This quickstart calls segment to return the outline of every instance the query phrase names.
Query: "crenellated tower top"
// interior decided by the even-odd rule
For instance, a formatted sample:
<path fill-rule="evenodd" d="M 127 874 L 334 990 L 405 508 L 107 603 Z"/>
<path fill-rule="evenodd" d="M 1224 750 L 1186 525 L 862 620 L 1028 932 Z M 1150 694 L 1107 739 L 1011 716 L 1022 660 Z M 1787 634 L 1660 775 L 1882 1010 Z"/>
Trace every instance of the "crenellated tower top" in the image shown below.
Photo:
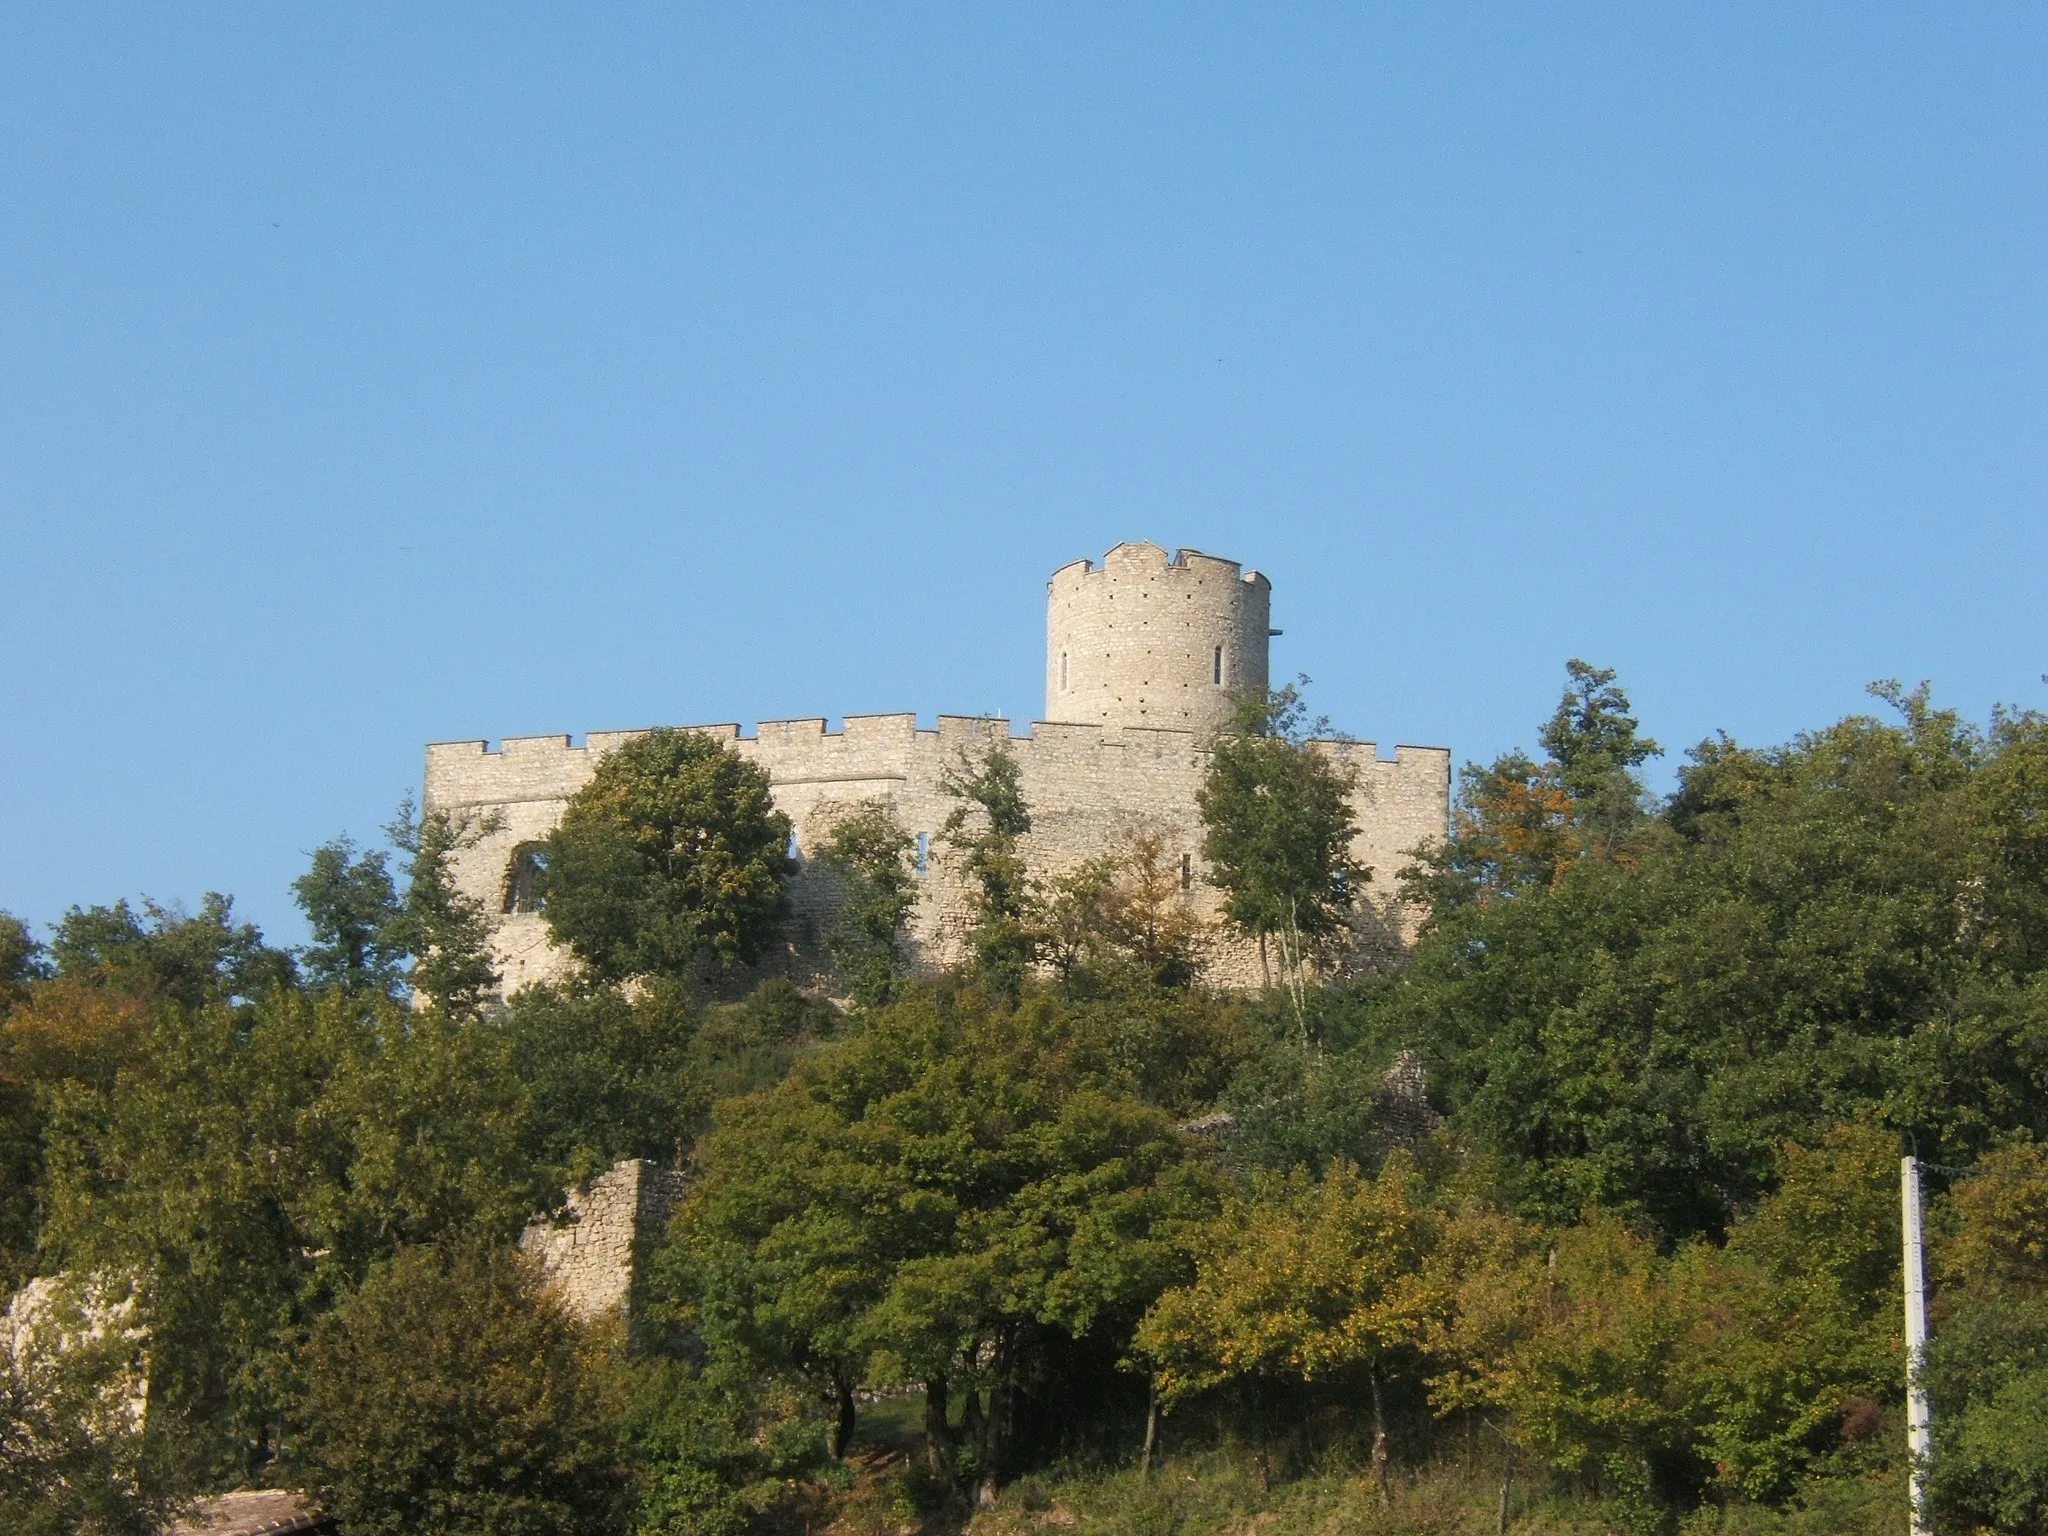
<path fill-rule="evenodd" d="M 1056 570 L 1047 585 L 1047 721 L 1214 731 L 1229 721 L 1238 692 L 1267 688 L 1271 583 L 1238 563 L 1182 548 L 1173 555 L 1151 542 L 1117 544 L 1099 564 L 1083 559 Z"/>

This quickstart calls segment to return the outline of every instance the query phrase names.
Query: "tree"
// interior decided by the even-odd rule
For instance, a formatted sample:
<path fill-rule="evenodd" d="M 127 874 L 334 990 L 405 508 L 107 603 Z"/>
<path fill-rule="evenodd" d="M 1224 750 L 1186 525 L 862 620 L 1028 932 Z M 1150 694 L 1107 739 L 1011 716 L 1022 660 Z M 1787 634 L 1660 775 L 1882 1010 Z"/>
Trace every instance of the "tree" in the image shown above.
<path fill-rule="evenodd" d="M 0 910 L 0 1016 L 4 1016 L 5 1008 L 23 994 L 28 984 L 47 977 L 50 973 L 43 945 L 34 939 L 26 923 Z"/>
<path fill-rule="evenodd" d="M 232 898 L 209 891 L 196 915 L 144 898 L 140 915 L 123 899 L 110 906 L 70 907 L 55 927 L 49 950 L 59 975 L 116 987 L 141 995 L 162 997 L 189 1008 L 219 997 L 253 1002 L 274 988 L 293 984 L 295 972 L 290 954 L 268 947 L 255 924 L 233 922 Z"/>
<path fill-rule="evenodd" d="M 2037 734 L 2013 722 L 1987 737 L 1914 692 L 1899 694 L 1900 720 L 1854 716 L 1767 750 L 1716 738 L 1693 748 L 1674 795 L 1612 852 L 1585 842 L 1567 818 L 1558 862 L 1513 873 L 1495 822 L 1459 823 L 1422 937 L 1402 970 L 1373 993 L 1382 1037 L 1428 1053 L 1443 1106 L 1474 1143 L 1502 1159 L 1527 1214 L 1563 1222 L 1596 1207 L 1651 1226 L 1666 1240 L 1724 1233 L 1738 1211 L 1773 1187 L 1785 1143 L 1812 1145 L 1831 1125 L 1872 1113 L 1934 1155 L 1965 1162 L 2013 1131 L 2048 1132 L 2048 984 L 2026 957 L 2041 955 L 2032 843 L 2048 805 Z"/>
<path fill-rule="evenodd" d="M 1654 1510 L 1700 1488 L 1707 1474 L 1699 1456 L 1701 1417 L 1679 1365 L 1692 1307 L 1679 1275 L 1650 1241 L 1608 1216 L 1558 1231 L 1546 1252 L 1528 1241 L 1512 1242 L 1460 1276 L 1453 1295 L 1450 1324 L 1433 1338 L 1432 1400 L 1442 1409 L 1489 1409 L 1504 1416 L 1517 1443 L 1560 1472 L 1614 1492 L 1642 1524 L 1655 1525 Z"/>
<path fill-rule="evenodd" d="M 1029 876 L 1022 854 L 1022 838 L 1031 831 L 1031 813 L 1023 794 L 1020 764 L 1003 739 L 992 738 L 977 759 L 963 753 L 942 778 L 942 789 L 960 802 L 944 821 L 940 834 L 957 852 L 964 873 L 973 886 L 973 920 L 969 934 L 974 972 L 994 995 L 1013 1000 L 1019 996 L 1036 947 Z"/>
<path fill-rule="evenodd" d="M 292 892 L 306 919 L 314 941 L 299 953 L 306 981 L 311 986 L 394 995 L 402 980 L 404 951 L 392 939 L 403 912 L 382 850 L 358 852 L 350 838 L 342 836 L 314 850 L 309 870 L 293 882 Z"/>
<path fill-rule="evenodd" d="M 931 1461 L 943 1470 L 952 1450 L 947 1401 L 965 1387 L 971 1467 L 991 1485 L 1008 1472 L 1028 1369 L 1050 1337 L 1101 1340 L 1110 1353 L 1179 1267 L 1174 1233 L 1209 1209 L 1209 1179 L 1167 1117 L 1116 1090 L 1117 1076 L 1084 1020 L 1042 997 L 998 1011 L 976 992 L 943 998 L 919 991 L 871 1014 L 864 1031 L 801 1068 L 771 1093 L 722 1105 L 696 1159 L 699 1175 L 675 1223 L 661 1264 L 668 1304 L 717 1346 L 805 1373 L 838 1404 L 841 1444 L 852 1429 L 853 1390 L 867 1381 L 923 1383 Z"/>
<path fill-rule="evenodd" d="M 1704 1420 L 1699 1449 L 1720 1490 L 1767 1502 L 1782 1502 L 1843 1438 L 1843 1426 L 1858 1409 L 1897 1399 L 1902 1382 L 1898 1302 L 1898 1160 L 1896 1139 L 1871 1125 L 1835 1126 L 1813 1148 L 1785 1147 L 1780 1158 L 1779 1188 L 1736 1222 L 1724 1246 L 1697 1242 L 1681 1252 L 1676 1266 L 1690 1316 L 1674 1375 Z"/>
<path fill-rule="evenodd" d="M 1516 748 L 1485 767 L 1469 762 L 1461 769 L 1449 843 L 1427 852 L 1409 878 L 1410 896 L 1431 912 L 1554 884 L 1575 862 L 1588 856 L 1634 862 L 1650 820 L 1638 767 L 1662 751 L 1653 740 L 1640 736 L 1627 694 L 1615 683 L 1616 673 L 1574 658 L 1566 663 L 1567 683 L 1557 707 L 1539 735 L 1548 756 L 1540 762 Z"/>
<path fill-rule="evenodd" d="M 1391 1354 L 1421 1341 L 1426 1327 L 1444 1311 L 1444 1301 L 1425 1264 L 1434 1240 L 1435 1214 L 1415 1198 L 1413 1164 L 1397 1155 L 1371 1180 L 1343 1163 L 1314 1180 L 1302 1168 L 1284 1176 L 1261 1174 L 1193 1236 L 1194 1279 L 1161 1295 L 1137 1330 L 1136 1347 L 1156 1365 L 1159 1402 L 1167 1409 L 1192 1396 L 1232 1381 L 1263 1378 L 1315 1382 L 1348 1374 L 1365 1376 L 1375 1414 L 1371 1468 L 1384 1501 L 1387 1469 L 1387 1429 L 1381 1381 Z"/>
<path fill-rule="evenodd" d="M 1200 973 L 1205 927 L 1187 900 L 1180 872 L 1171 867 L 1160 834 L 1140 830 L 1111 852 L 1086 860 L 1044 882 L 1038 913 L 1041 947 L 1061 980 L 1085 990 L 1131 980 L 1148 986 L 1188 987 Z"/>
<path fill-rule="evenodd" d="M 905 925 L 917 901 L 917 882 L 909 863 L 914 840 L 885 802 L 867 800 L 836 818 L 817 858 L 839 879 L 841 905 L 826 942 L 848 979 L 855 1004 L 872 1008 L 887 1003 L 909 964 L 904 942 Z"/>
<path fill-rule="evenodd" d="M 703 733 L 658 729 L 624 743 L 601 759 L 591 781 L 574 795 L 546 846 L 544 914 L 556 941 L 569 947 L 596 977 L 615 981 L 643 974 L 684 978 L 706 961 L 723 968 L 757 960 L 775 938 L 786 912 L 786 887 L 795 867 L 787 852 L 792 826 L 773 806 L 767 772 Z"/>
<path fill-rule="evenodd" d="M 1541 734 L 1542 744 L 1549 754 L 1552 778 L 1572 804 L 1574 818 L 1588 847 L 1611 858 L 1622 848 L 1627 837 L 1646 820 L 1643 785 L 1634 770 L 1662 751 L 1655 741 L 1640 735 L 1627 695 L 1615 684 L 1616 673 L 1573 658 L 1566 663 L 1568 682 L 1555 712 Z"/>
<path fill-rule="evenodd" d="M 34 1272 L 44 1194 L 41 1187 L 52 1106 L 72 1093 L 111 1091 L 119 1075 L 142 1053 L 157 1007 L 150 999 L 71 977 L 41 981 L 25 987 L 23 1000 L 0 1020 L 0 1294 Z"/>
<path fill-rule="evenodd" d="M 2048 1147 L 2021 1139 L 1984 1156 L 1975 1175 L 1958 1182 L 1947 1204 L 1947 1240 L 1934 1248 L 1938 1278 L 1936 1323 L 1926 1362 L 1926 1381 L 1935 1410 L 1936 1444 L 1928 1482 L 1932 1512 L 1946 1527 L 2034 1533 L 2048 1521 L 2048 1346 Z"/>
<path fill-rule="evenodd" d="M 384 832 L 405 857 L 406 888 L 396 912 L 379 935 L 380 952 L 408 954 L 414 959 L 407 978 L 413 991 L 449 1015 L 468 1017 L 480 1013 L 495 992 L 499 980 L 491 956 L 492 921 L 482 902 L 458 888 L 454 871 L 454 857 L 499 829 L 496 817 L 456 817 L 441 811 L 418 812 L 408 795 Z"/>
<path fill-rule="evenodd" d="M 624 1526 L 623 1479 L 604 1370 L 571 1321 L 543 1294 L 523 1257 L 496 1246 L 465 1244 L 408 1248 L 374 1270 L 363 1286 L 313 1328 L 300 1363 L 304 1388 L 295 1407 L 290 1466 L 293 1477 L 348 1531 L 383 1536 L 429 1531 L 454 1536 L 592 1536 Z"/>
<path fill-rule="evenodd" d="M 1305 712 L 1298 689 L 1291 684 L 1268 695 L 1242 700 L 1232 729 L 1216 737 L 1197 800 L 1205 830 L 1203 850 L 1210 880 L 1225 892 L 1224 914 L 1237 928 L 1258 941 L 1263 967 L 1269 939 L 1280 945 L 1283 973 L 1303 1027 L 1305 967 L 1311 951 L 1344 931 L 1360 872 L 1350 863 L 1349 848 L 1356 831 L 1350 802 L 1355 780 L 1345 764 L 1312 746 L 1304 729 Z"/>
<path fill-rule="evenodd" d="M 531 1212 L 546 1208 L 560 1187 L 527 1153 L 527 1092 L 506 1067 L 503 1037 L 462 1019 L 341 994 L 277 993 L 244 1012 L 222 1003 L 161 1013 L 111 1084 L 66 1082 L 50 1098 L 40 1260 L 55 1270 L 142 1275 L 152 1344 L 152 1410 L 192 1427 L 207 1465 L 220 1477 L 249 1477 L 272 1452 L 291 1383 L 291 1350 L 309 1322 L 396 1248 L 469 1232 L 510 1244 Z"/>
<path fill-rule="evenodd" d="M 564 1185 L 597 1176 L 623 1157 L 645 1158 L 680 1166 L 684 1146 L 704 1119 L 709 1092 L 696 1055 L 700 1018 L 677 985 L 659 982 L 630 998 L 614 987 L 572 983 L 525 988 L 511 998 L 501 1023 L 509 1071 L 531 1094 L 526 1140 L 534 1158 Z"/>

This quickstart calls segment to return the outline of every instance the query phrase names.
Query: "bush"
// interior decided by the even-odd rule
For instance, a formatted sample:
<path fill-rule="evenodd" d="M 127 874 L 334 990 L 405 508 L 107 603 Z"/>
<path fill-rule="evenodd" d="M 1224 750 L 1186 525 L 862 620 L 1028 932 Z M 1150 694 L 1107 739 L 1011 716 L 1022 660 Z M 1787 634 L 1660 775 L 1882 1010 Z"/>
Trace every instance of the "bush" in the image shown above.
<path fill-rule="evenodd" d="M 591 1536 L 623 1527 L 623 1479 L 605 1372 L 573 1323 L 537 1290 L 529 1265 L 515 1253 L 477 1245 L 410 1248 L 374 1271 L 361 1289 L 316 1326 L 301 1358 L 305 1383 L 288 1460 L 295 1479 L 353 1536 L 554 1536 Z"/>

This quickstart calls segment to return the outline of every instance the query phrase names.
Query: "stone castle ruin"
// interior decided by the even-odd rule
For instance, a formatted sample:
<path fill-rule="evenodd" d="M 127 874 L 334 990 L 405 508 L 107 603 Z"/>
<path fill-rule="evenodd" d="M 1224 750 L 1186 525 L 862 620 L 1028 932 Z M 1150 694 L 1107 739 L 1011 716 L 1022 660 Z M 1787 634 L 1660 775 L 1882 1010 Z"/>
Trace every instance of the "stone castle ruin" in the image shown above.
<path fill-rule="evenodd" d="M 772 968 L 808 984 L 830 985 L 823 940 L 835 905 L 832 881 L 809 861 L 840 815 L 861 802 L 882 801 L 914 836 L 920 896 L 908 933 L 915 957 L 930 967 L 961 958 L 970 894 L 938 832 L 957 803 L 942 787 L 946 770 L 1001 741 L 1018 760 L 1033 822 L 1024 853 L 1035 874 L 1051 875 L 1141 837 L 1155 839 L 1193 912 L 1215 924 L 1222 894 L 1205 882 L 1196 796 L 1214 732 L 1230 721 L 1236 695 L 1268 686 L 1271 585 L 1263 575 L 1222 558 L 1140 542 L 1119 544 L 1098 563 L 1080 559 L 1056 571 L 1048 583 L 1045 717 L 1017 736 L 1004 719 L 938 715 L 935 729 L 921 728 L 913 713 L 848 715 L 835 733 L 823 717 L 761 722 L 751 736 L 734 724 L 695 726 L 769 771 L 775 803 L 792 821 L 799 864 L 787 950 Z M 506 991 L 564 975 L 572 962 L 552 942 L 532 897 L 529 845 L 546 836 L 603 754 L 642 731 L 590 732 L 581 746 L 564 734 L 435 743 L 426 748 L 424 808 L 494 826 L 458 857 L 460 887 L 497 914 L 496 957 Z M 1354 861 L 1370 870 L 1354 919 L 1353 964 L 1390 956 L 1412 937 L 1418 914 L 1401 909 L 1396 879 L 1411 850 L 1445 836 L 1449 804 L 1449 751 L 1404 745 L 1384 759 L 1370 741 L 1329 741 L 1316 744 L 1356 770 Z M 1219 922 L 1204 976 L 1224 987 L 1258 985 L 1262 977 L 1256 949 L 1223 933 Z"/>

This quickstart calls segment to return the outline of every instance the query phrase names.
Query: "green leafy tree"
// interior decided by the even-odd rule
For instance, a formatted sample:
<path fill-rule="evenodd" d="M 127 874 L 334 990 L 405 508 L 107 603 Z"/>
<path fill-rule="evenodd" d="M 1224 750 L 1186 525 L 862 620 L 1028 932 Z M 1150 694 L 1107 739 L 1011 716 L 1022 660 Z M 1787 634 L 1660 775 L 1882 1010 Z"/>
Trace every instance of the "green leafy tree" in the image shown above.
<path fill-rule="evenodd" d="M 52 1096 L 43 1191 L 42 1261 L 54 1270 L 141 1274 L 152 1341 L 151 1400 L 170 1421 L 191 1425 L 206 1465 L 219 1477 L 249 1477 L 271 1453 L 292 1384 L 291 1351 L 304 1328 L 378 1260 L 402 1246 L 473 1232 L 509 1244 L 530 1212 L 546 1208 L 560 1187 L 527 1153 L 527 1091 L 507 1069 L 499 1033 L 444 1016 L 334 993 L 274 993 L 245 1014 L 222 1004 L 163 1013 L 111 1083 L 64 1082 Z"/>
<path fill-rule="evenodd" d="M 1541 735 L 1541 743 L 1549 754 L 1550 776 L 1572 803 L 1574 819 L 1590 849 L 1611 857 L 1646 819 L 1644 788 L 1636 770 L 1662 751 L 1655 741 L 1641 735 L 1627 695 L 1616 683 L 1616 673 L 1575 658 L 1566 663 L 1568 682 L 1557 708 Z"/>
<path fill-rule="evenodd" d="M 795 1381 L 751 1372 L 730 1359 L 715 1357 L 700 1363 L 655 1353 L 630 1362 L 622 1421 L 630 1452 L 637 1505 L 634 1523 L 635 1536 L 740 1536 L 787 1497 L 800 1476 L 816 1473 L 821 1441 L 813 1404 Z"/>
<path fill-rule="evenodd" d="M 408 1248 L 376 1268 L 360 1289 L 314 1326 L 300 1362 L 305 1388 L 295 1404 L 290 1473 L 346 1530 L 372 1536 L 407 1536 L 427 1530 L 452 1536 L 589 1535 L 623 1529 L 627 1510 L 608 1372 L 570 1320 L 540 1290 L 524 1258 L 497 1246 L 458 1244 Z"/>
<path fill-rule="evenodd" d="M 1283 975 L 1302 1023 L 1305 1001 L 1305 968 L 1313 952 L 1345 931 L 1359 873 L 1348 854 L 1356 830 L 1350 802 L 1355 778 L 1344 763 L 1311 745 L 1299 689 L 1292 685 L 1241 702 L 1233 728 L 1212 741 L 1208 767 L 1196 798 L 1205 830 L 1203 850 L 1210 881 L 1224 891 L 1226 919 L 1258 943 L 1263 968 L 1271 940 L 1280 947 Z"/>
<path fill-rule="evenodd" d="M 314 942 L 301 950 L 299 957 L 307 985 L 395 996 L 403 980 L 404 950 L 393 941 L 403 910 L 390 874 L 386 854 L 379 850 L 359 851 L 345 835 L 315 849 L 308 871 L 293 882 L 293 894 L 305 917 Z"/>
<path fill-rule="evenodd" d="M 43 1187 L 45 1145 L 54 1106 L 73 1095 L 111 1092 L 121 1072 L 131 1068 L 144 1049 L 160 1004 L 157 1000 L 76 977 L 45 980 L 26 987 L 22 1001 L 0 1021 L 0 1175 L 0 1292 L 34 1273 L 45 1197 Z"/>
<path fill-rule="evenodd" d="M 5 1009 L 24 994 L 29 983 L 48 977 L 50 973 L 43 945 L 34 939 L 27 924 L 4 911 L 0 911 L 0 1017 L 4 1017 Z"/>
<path fill-rule="evenodd" d="M 786 887 L 795 870 L 787 851 L 792 829 L 786 816 L 774 809 L 767 772 L 706 734 L 658 729 L 622 744 L 601 760 L 589 783 L 574 795 L 546 846 L 544 915 L 556 940 L 570 948 L 597 978 L 616 980 L 645 975 L 685 978 L 706 961 L 725 968 L 757 960 L 776 937 L 786 913 Z"/>
<path fill-rule="evenodd" d="M 494 995 L 499 981 L 491 955 L 492 918 L 482 902 L 458 888 L 454 866 L 456 856 L 499 829 L 496 815 L 475 818 L 438 811 L 418 812 L 408 796 L 384 832 L 404 857 L 405 890 L 395 913 L 379 934 L 380 954 L 402 953 L 413 957 L 407 979 L 413 991 L 447 1014 L 469 1017 L 480 1013 Z"/>
<path fill-rule="evenodd" d="M 892 1263 L 926 1245 L 935 1211 L 897 1170 L 870 1160 L 841 1115 L 812 1095 L 787 1088 L 763 1097 L 728 1101 L 716 1110 L 713 1131 L 698 1148 L 697 1175 L 659 1263 L 658 1280 L 673 1319 L 693 1327 L 721 1358 L 756 1370 L 797 1372 L 831 1403 L 831 1453 L 844 1455 L 856 1424 L 856 1391 L 866 1379 L 866 1319 L 885 1291 Z"/>
<path fill-rule="evenodd" d="M 1207 932 L 1187 897 L 1181 872 L 1173 868 L 1159 833 L 1140 830 L 1110 852 L 1085 860 L 1044 882 L 1037 907 L 1040 948 L 1056 974 L 1073 991 L 1119 990 L 1129 986 L 1190 987 L 1200 973 Z"/>
<path fill-rule="evenodd" d="M 110 906 L 70 907 L 56 925 L 49 948 L 58 976 L 88 980 L 194 1007 L 219 997 L 252 1002 L 276 987 L 289 986 L 295 978 L 290 954 L 267 946 L 257 925 L 233 921 L 231 897 L 207 892 L 196 916 L 145 898 L 138 914 L 124 898 Z"/>
<path fill-rule="evenodd" d="M 1690 1322 L 1674 1373 L 1705 1422 L 1699 1446 L 1721 1491 L 1768 1503 L 1782 1502 L 1839 1445 L 1851 1415 L 1899 1396 L 1903 1350 L 1898 1313 L 1898 1163 L 1896 1139 L 1875 1127 L 1836 1126 L 1814 1148 L 1784 1148 L 1777 1190 L 1737 1222 L 1724 1246 L 1697 1242 L 1681 1254 L 1679 1268 L 1689 1298 Z"/>
<path fill-rule="evenodd" d="M 595 1176 L 621 1158 L 638 1157 L 680 1165 L 682 1150 L 707 1113 L 709 1089 L 696 1052 L 701 1017 L 676 985 L 659 982 L 628 998 L 618 988 L 573 983 L 525 988 L 510 1000 L 501 1024 L 509 1071 L 532 1095 L 527 1138 L 533 1157 L 566 1184 Z"/>
<path fill-rule="evenodd" d="M 1164 1407 L 1227 1383 L 1265 1378 L 1314 1383 L 1348 1374 L 1366 1379 L 1373 1406 L 1372 1470 L 1385 1502 L 1389 1445 L 1382 1382 L 1391 1357 L 1418 1344 L 1448 1306 L 1442 1284 L 1425 1263 L 1435 1243 L 1436 1214 L 1416 1197 L 1414 1168 L 1406 1158 L 1396 1156 L 1371 1180 L 1350 1165 L 1337 1165 L 1315 1180 L 1300 1168 L 1287 1176 L 1262 1175 L 1192 1237 L 1196 1272 L 1190 1281 L 1161 1295 L 1135 1336 L 1138 1348 L 1156 1364 L 1159 1399 Z"/>
<path fill-rule="evenodd" d="M 997 1011 L 971 993 L 944 999 L 920 991 L 872 1014 L 864 1031 L 799 1070 L 771 1094 L 724 1104 L 697 1155 L 699 1173 L 662 1261 L 671 1305 L 713 1342 L 805 1371 L 839 1401 L 843 1436 L 851 1431 L 852 1389 L 866 1380 L 924 1383 L 932 1460 L 943 1468 L 952 1446 L 946 1407 L 953 1391 L 965 1389 L 971 1467 L 986 1480 L 1008 1472 L 1020 1397 L 1048 1338 L 1121 1340 L 1180 1265 L 1173 1234 L 1208 1210 L 1209 1180 L 1166 1116 L 1129 1098 L 1099 1042 L 1083 1034 L 1083 1019 L 1045 998 Z"/>
<path fill-rule="evenodd" d="M 1937 1440 L 1928 1480 L 1929 1503 L 1940 1529 L 2034 1534 L 2048 1527 L 2048 1358 L 2048 1303 L 2037 1297 L 1988 1299 L 1958 1310 L 1930 1346 L 1927 1381 L 1936 1406 Z"/>
<path fill-rule="evenodd" d="M 993 737 L 976 757 L 963 753 L 946 771 L 941 788 L 959 802 L 944 821 L 940 834 L 952 846 L 973 889 L 973 920 L 969 935 L 974 973 L 996 996 L 1013 1000 L 1019 996 L 1036 951 L 1031 884 L 1021 845 L 1032 826 L 1030 811 L 1023 793 L 1021 767 L 1004 739 Z"/>
<path fill-rule="evenodd" d="M 1586 856 L 1634 861 L 1652 824 L 1639 767 L 1662 750 L 1641 734 L 1627 694 L 1617 685 L 1615 672 L 1574 658 L 1566 663 L 1567 682 L 1557 707 L 1539 734 L 1547 756 L 1539 762 L 1517 748 L 1484 767 L 1470 762 L 1462 768 L 1449 843 L 1425 853 L 1408 877 L 1411 894 L 1432 911 L 1450 911 L 1462 903 L 1552 886 L 1564 871 Z"/>
<path fill-rule="evenodd" d="M 1987 737 L 1916 693 L 1898 693 L 1899 720 L 1855 716 L 1771 750 L 1716 739 L 1695 748 L 1663 810 L 1612 858 L 1573 851 L 1550 874 L 1519 880 L 1510 900 L 1446 887 L 1404 969 L 1374 993 L 1378 1036 L 1429 1055 L 1436 1091 L 1458 1127 L 1507 1168 L 1526 1212 L 1560 1222 L 1596 1206 L 1674 1237 L 1724 1233 L 1737 1211 L 1773 1186 L 1784 1144 L 1812 1145 L 1832 1125 L 1869 1113 L 1961 1162 L 2014 1130 L 2048 1129 L 2048 986 L 2019 959 L 2035 952 L 2030 829 L 2048 809 L 2033 731 L 2010 723 Z M 1483 847 L 1469 867 L 1499 865 Z"/>
<path fill-rule="evenodd" d="M 817 858 L 839 879 L 840 908 L 826 942 L 848 980 L 854 1001 L 865 1008 L 886 1004 L 909 967 L 904 930 L 917 901 L 917 881 L 910 864 L 913 839 L 890 808 L 882 801 L 868 801 L 850 808 L 835 820 Z"/>
<path fill-rule="evenodd" d="M 1974 1175 L 1959 1182 L 1936 1221 L 1937 1316 L 1926 1364 L 1926 1380 L 1935 1411 L 1936 1444 L 1928 1481 L 1931 1508 L 1940 1529 L 2034 1532 L 2048 1527 L 2048 1458 L 2042 1450 L 2048 1429 L 2048 1148 L 2024 1139 L 1986 1154 Z"/>
<path fill-rule="evenodd" d="M 1649 1240 L 1608 1216 L 1559 1231 L 1546 1252 L 1529 1243 L 1512 1243 L 1460 1276 L 1451 1303 L 1453 1320 L 1435 1342 L 1434 1401 L 1442 1408 L 1478 1409 L 1503 1416 L 1514 1439 L 1561 1475 L 1616 1494 L 1636 1525 L 1654 1529 L 1704 1484 L 1708 1469 L 1700 1462 L 1701 1414 L 1688 1396 L 1679 1364 L 1693 1308 L 1682 1277 Z"/>

